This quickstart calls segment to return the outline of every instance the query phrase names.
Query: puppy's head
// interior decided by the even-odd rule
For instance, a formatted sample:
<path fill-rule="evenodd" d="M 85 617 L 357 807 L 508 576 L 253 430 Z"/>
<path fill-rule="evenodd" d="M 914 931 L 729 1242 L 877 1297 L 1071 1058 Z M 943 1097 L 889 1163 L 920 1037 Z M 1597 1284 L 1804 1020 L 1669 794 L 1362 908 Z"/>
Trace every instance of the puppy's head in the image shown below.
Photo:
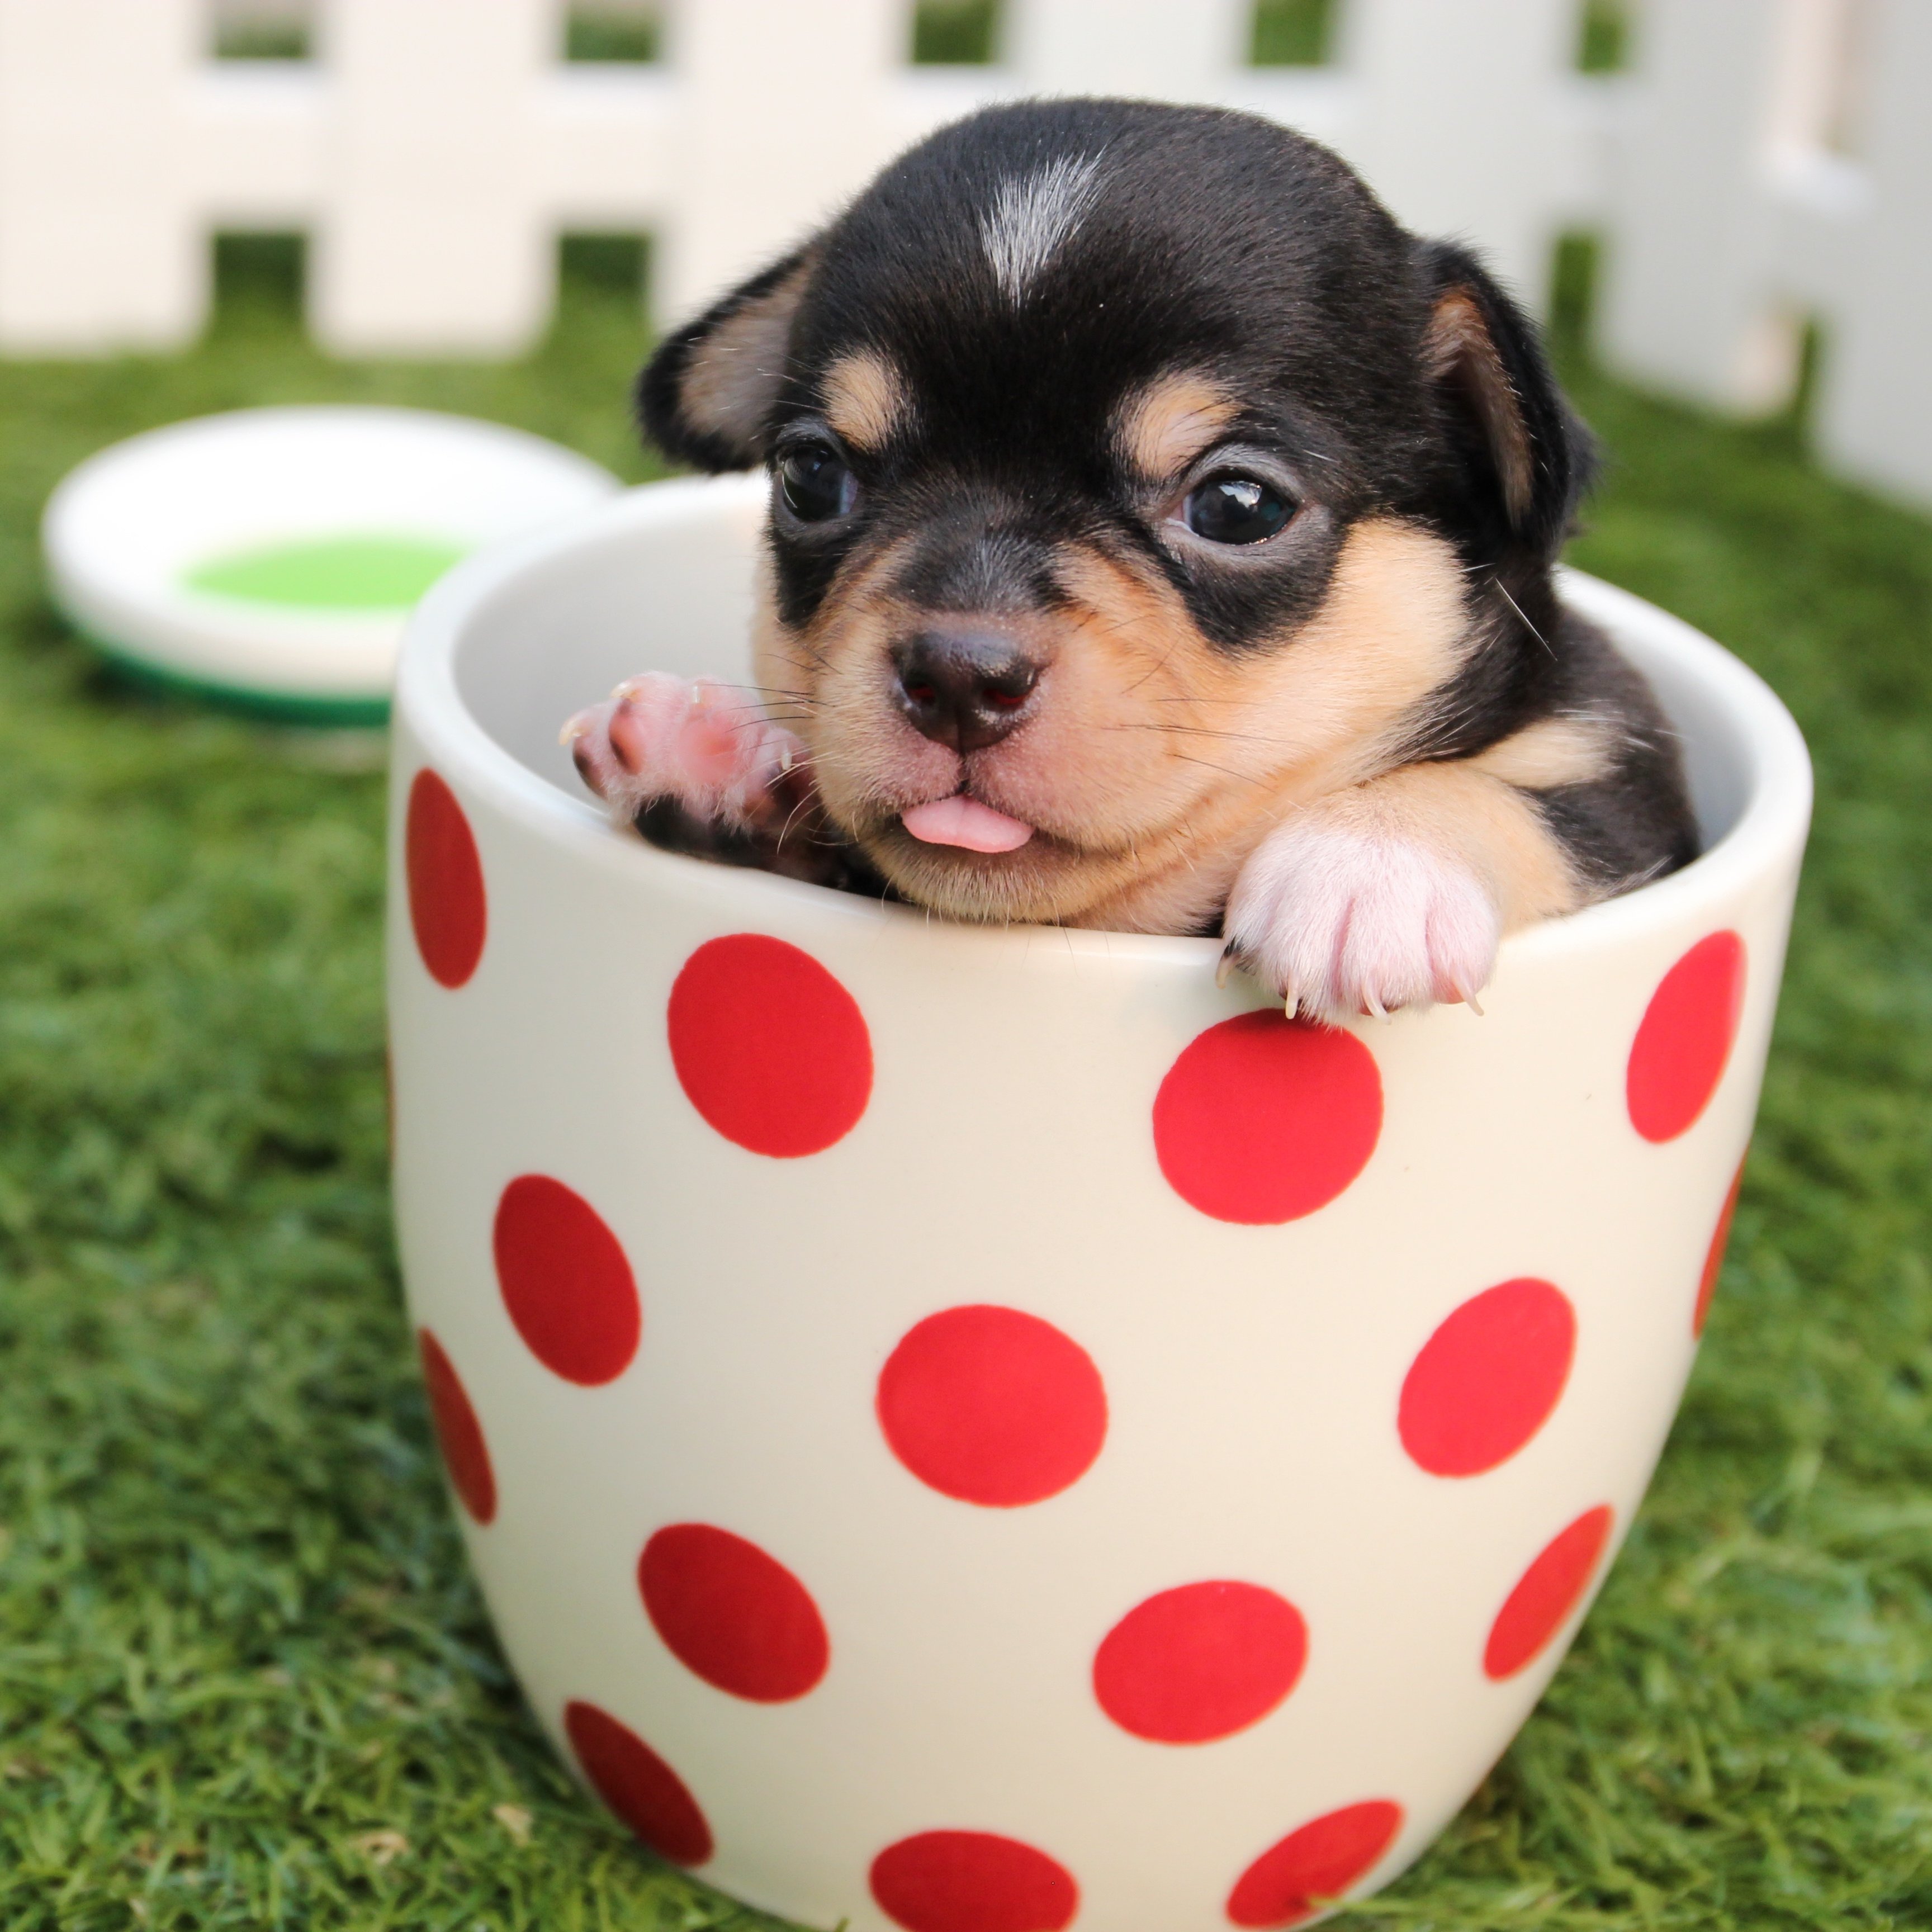
<path fill-rule="evenodd" d="M 1334 155 L 1275 124 L 1226 112 L 1103 101 L 1064 101 L 993 110 L 936 134 L 890 167 L 836 224 L 666 341 L 640 386 L 645 427 L 668 453 L 710 470 L 766 465 L 772 475 L 767 594 L 757 672 L 772 706 L 806 737 L 828 812 L 908 898 L 965 917 L 1090 920 L 1229 850 L 1267 802 L 1372 775 L 1417 740 L 1483 650 L 1482 586 L 1540 581 L 1570 519 L 1580 448 L 1526 321 L 1466 253 L 1408 236 Z M 1198 916 L 1227 884 L 1203 875 Z"/>

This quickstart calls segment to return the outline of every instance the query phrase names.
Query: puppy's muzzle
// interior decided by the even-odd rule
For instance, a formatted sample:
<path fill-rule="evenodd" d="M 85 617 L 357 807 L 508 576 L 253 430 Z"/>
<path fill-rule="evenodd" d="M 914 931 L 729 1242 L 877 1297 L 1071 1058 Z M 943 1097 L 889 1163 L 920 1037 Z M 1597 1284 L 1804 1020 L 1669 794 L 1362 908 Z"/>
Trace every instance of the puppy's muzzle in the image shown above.
<path fill-rule="evenodd" d="M 1024 721 L 1042 667 L 1017 641 L 995 632 L 932 628 L 901 641 L 891 652 L 896 677 L 896 700 L 902 713 L 922 735 L 963 755 L 998 742 Z"/>

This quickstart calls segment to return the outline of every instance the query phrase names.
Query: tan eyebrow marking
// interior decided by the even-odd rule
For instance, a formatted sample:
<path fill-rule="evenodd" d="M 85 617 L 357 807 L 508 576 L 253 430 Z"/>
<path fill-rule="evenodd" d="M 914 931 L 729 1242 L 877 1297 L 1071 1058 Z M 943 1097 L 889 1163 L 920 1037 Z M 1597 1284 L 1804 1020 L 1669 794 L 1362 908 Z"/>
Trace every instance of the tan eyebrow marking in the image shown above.
<path fill-rule="evenodd" d="M 862 452 L 876 452 L 909 419 L 912 400 L 902 375 L 887 359 L 874 351 L 866 349 L 844 355 L 831 366 L 824 381 L 826 422 L 848 444 Z"/>
<path fill-rule="evenodd" d="M 1236 412 L 1236 404 L 1216 383 L 1198 373 L 1186 372 L 1160 378 L 1126 400 L 1116 416 L 1116 433 L 1121 448 L 1132 466 L 1150 480 L 1165 480 L 1174 476 L 1208 446 Z"/>

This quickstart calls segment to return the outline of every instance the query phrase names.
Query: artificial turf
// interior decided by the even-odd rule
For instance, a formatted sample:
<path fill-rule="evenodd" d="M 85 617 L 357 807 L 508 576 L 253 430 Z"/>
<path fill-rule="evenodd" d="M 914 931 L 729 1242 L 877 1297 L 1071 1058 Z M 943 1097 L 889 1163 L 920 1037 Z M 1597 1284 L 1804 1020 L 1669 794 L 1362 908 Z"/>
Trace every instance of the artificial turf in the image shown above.
<path fill-rule="evenodd" d="M 33 525 L 49 486 L 87 451 L 152 423 L 237 404 L 330 398 L 401 400 L 502 418 L 567 441 L 634 477 L 623 384 L 644 344 L 627 291 L 585 274 L 544 350 L 512 368 L 338 366 L 308 348 L 271 284 L 244 277 L 208 341 L 182 358 L 0 368 L 0 1924 L 8 1928 L 699 1928 L 750 1917 L 634 1850 L 558 1770 L 506 1675 L 465 1569 L 435 1465 L 392 1259 L 386 1195 L 379 920 L 382 797 L 363 745 L 223 718 L 128 689 L 62 632 L 38 586 Z M 1932 1923 L 1932 1281 L 1928 1260 L 1928 1082 L 1932 1054 L 1932 526 L 1822 478 L 1792 425 L 1726 427 L 1639 397 L 1576 368 L 1573 386 L 1613 457 L 1576 560 L 1686 615 L 1758 666 L 1795 709 L 1818 758 L 1821 798 L 1764 1108 L 1721 1291 L 1681 1419 L 1630 1544 L 1544 1705 L 1462 1817 L 1414 1871 L 1352 1922 L 1418 1929 L 1922 1926 Z"/>

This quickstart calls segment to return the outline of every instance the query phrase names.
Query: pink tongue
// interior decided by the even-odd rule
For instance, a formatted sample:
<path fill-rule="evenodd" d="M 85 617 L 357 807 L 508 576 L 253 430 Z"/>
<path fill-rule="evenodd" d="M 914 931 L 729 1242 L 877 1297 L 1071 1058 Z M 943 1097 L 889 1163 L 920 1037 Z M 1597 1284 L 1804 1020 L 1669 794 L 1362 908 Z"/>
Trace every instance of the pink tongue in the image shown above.
<path fill-rule="evenodd" d="M 982 853 L 1007 852 L 1023 846 L 1034 836 L 1032 827 L 962 794 L 916 806 L 904 814 L 902 821 L 908 833 L 925 842 L 956 846 Z"/>

